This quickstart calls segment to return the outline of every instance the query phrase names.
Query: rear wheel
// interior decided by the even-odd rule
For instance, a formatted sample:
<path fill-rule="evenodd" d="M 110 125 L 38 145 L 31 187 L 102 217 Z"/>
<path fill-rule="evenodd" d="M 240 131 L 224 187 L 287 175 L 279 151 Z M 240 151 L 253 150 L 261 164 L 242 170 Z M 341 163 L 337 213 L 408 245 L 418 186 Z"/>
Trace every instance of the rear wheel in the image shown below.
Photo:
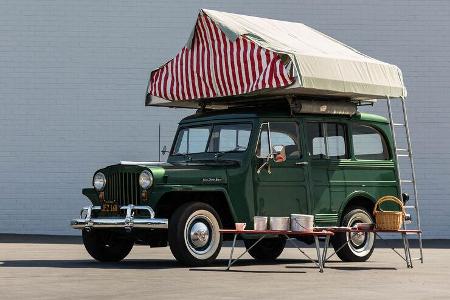
<path fill-rule="evenodd" d="M 342 247 L 342 249 L 337 252 L 338 257 L 343 261 L 354 262 L 362 262 L 368 260 L 372 254 L 374 249 L 375 239 L 374 233 L 336 233 L 333 238 L 332 244 L 336 251 Z M 347 227 L 352 227 L 359 223 L 374 223 L 373 217 L 371 215 L 364 207 L 350 207 L 345 214 L 340 225 Z"/>
<path fill-rule="evenodd" d="M 268 239 L 263 239 L 251 249 L 249 248 L 254 245 L 257 240 L 244 240 L 244 243 L 247 249 L 250 249 L 248 252 L 254 258 L 258 260 L 265 261 L 273 261 L 277 259 L 283 251 L 285 247 L 286 241 L 284 238 L 272 238 Z"/>
<path fill-rule="evenodd" d="M 215 210 L 209 204 L 198 202 L 187 203 L 178 208 L 171 217 L 169 221 L 169 228 L 168 232 L 169 244 L 172 253 L 179 262 L 187 266 L 204 266 L 210 264 L 216 258 L 220 251 L 222 243 L 222 237 L 219 231 L 221 224 L 220 218 Z"/>
<path fill-rule="evenodd" d="M 96 230 L 89 231 L 83 230 L 82 235 L 84 245 L 88 253 L 95 259 L 102 262 L 117 262 L 122 260 L 129 254 L 133 247 L 135 241 L 118 236 L 117 233 L 107 230 L 96 231 Z"/>

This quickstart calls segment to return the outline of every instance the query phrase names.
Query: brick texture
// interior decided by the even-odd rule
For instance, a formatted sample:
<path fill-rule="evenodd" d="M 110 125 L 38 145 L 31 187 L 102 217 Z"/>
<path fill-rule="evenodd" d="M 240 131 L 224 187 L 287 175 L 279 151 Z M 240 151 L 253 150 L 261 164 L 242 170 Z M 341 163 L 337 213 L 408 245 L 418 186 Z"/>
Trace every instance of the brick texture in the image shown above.
<path fill-rule="evenodd" d="M 78 234 L 67 226 L 70 219 L 77 215 L 79 208 L 88 203 L 81 194 L 81 188 L 90 186 L 92 174 L 97 168 L 123 160 L 158 160 L 158 123 L 162 128 L 162 144 L 170 145 L 178 120 L 189 112 L 185 110 L 144 108 L 144 97 L 149 71 L 172 57 L 185 43 L 200 7 L 302 22 L 328 34 L 369 55 L 398 65 L 403 71 L 409 94 L 408 105 L 422 207 L 422 220 L 426 238 L 450 238 L 450 201 L 447 197 L 450 193 L 449 108 L 447 97 L 450 93 L 450 3 L 446 1 L 349 1 L 282 0 L 278 1 L 168 1 L 152 0 L 119 1 L 1 0 L 0 8 L 0 232 L 19 233 Z M 380 102 L 374 111 L 384 111 Z"/>

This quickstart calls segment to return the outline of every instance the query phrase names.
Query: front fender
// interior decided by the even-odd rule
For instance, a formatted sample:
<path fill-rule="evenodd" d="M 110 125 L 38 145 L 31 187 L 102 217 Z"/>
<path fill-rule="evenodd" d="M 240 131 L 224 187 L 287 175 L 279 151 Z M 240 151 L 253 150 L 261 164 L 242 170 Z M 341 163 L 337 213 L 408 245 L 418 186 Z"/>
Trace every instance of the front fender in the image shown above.
<path fill-rule="evenodd" d="M 193 185 L 166 185 L 160 186 L 158 188 L 151 192 L 150 197 L 149 205 L 152 207 L 157 207 L 159 202 L 163 196 L 168 193 L 177 192 L 193 192 L 197 193 L 206 192 L 218 192 L 222 193 L 225 197 L 227 206 L 228 206 L 229 210 L 234 221 L 238 219 L 234 209 L 227 191 L 223 186 L 211 185 L 205 185 L 201 186 Z"/>
<path fill-rule="evenodd" d="M 82 194 L 84 195 L 91 201 L 92 205 L 100 205 L 100 201 L 99 200 L 98 195 L 94 188 L 85 188 L 83 189 L 82 190 Z"/>

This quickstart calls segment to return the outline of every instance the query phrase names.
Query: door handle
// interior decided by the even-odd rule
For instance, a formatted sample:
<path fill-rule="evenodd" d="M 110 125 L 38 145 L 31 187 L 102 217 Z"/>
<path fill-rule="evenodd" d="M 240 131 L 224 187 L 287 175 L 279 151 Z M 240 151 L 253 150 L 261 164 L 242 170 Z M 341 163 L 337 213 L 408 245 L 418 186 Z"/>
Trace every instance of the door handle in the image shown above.
<path fill-rule="evenodd" d="M 304 161 L 305 162 L 296 162 L 296 165 L 299 166 L 303 166 L 308 165 L 308 162 Z"/>

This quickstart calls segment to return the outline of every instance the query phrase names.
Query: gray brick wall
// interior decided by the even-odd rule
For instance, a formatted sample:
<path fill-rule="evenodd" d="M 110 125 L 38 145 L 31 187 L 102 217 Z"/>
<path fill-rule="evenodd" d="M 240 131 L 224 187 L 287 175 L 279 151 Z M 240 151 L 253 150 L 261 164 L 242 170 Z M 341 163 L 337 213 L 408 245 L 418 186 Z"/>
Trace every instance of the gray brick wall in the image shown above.
<path fill-rule="evenodd" d="M 178 121 L 187 111 L 143 107 L 144 95 L 149 71 L 174 55 L 185 42 L 200 7 L 302 22 L 341 40 L 369 55 L 398 65 L 403 70 L 409 93 L 408 101 L 422 205 L 425 238 L 450 238 L 448 216 L 450 212 L 450 195 L 449 112 L 448 100 L 450 73 L 450 5 L 448 1 L 315 1 L 311 0 L 239 1 L 110 1 L 2 0 L 0 7 L 0 232 L 21 233 L 77 234 L 68 227 L 68 220 L 77 214 L 80 207 L 88 202 L 80 194 L 81 188 L 90 185 L 92 173 L 97 168 L 123 160 L 157 160 L 157 127 L 160 122 L 163 128 L 163 144 L 169 144 Z"/>

